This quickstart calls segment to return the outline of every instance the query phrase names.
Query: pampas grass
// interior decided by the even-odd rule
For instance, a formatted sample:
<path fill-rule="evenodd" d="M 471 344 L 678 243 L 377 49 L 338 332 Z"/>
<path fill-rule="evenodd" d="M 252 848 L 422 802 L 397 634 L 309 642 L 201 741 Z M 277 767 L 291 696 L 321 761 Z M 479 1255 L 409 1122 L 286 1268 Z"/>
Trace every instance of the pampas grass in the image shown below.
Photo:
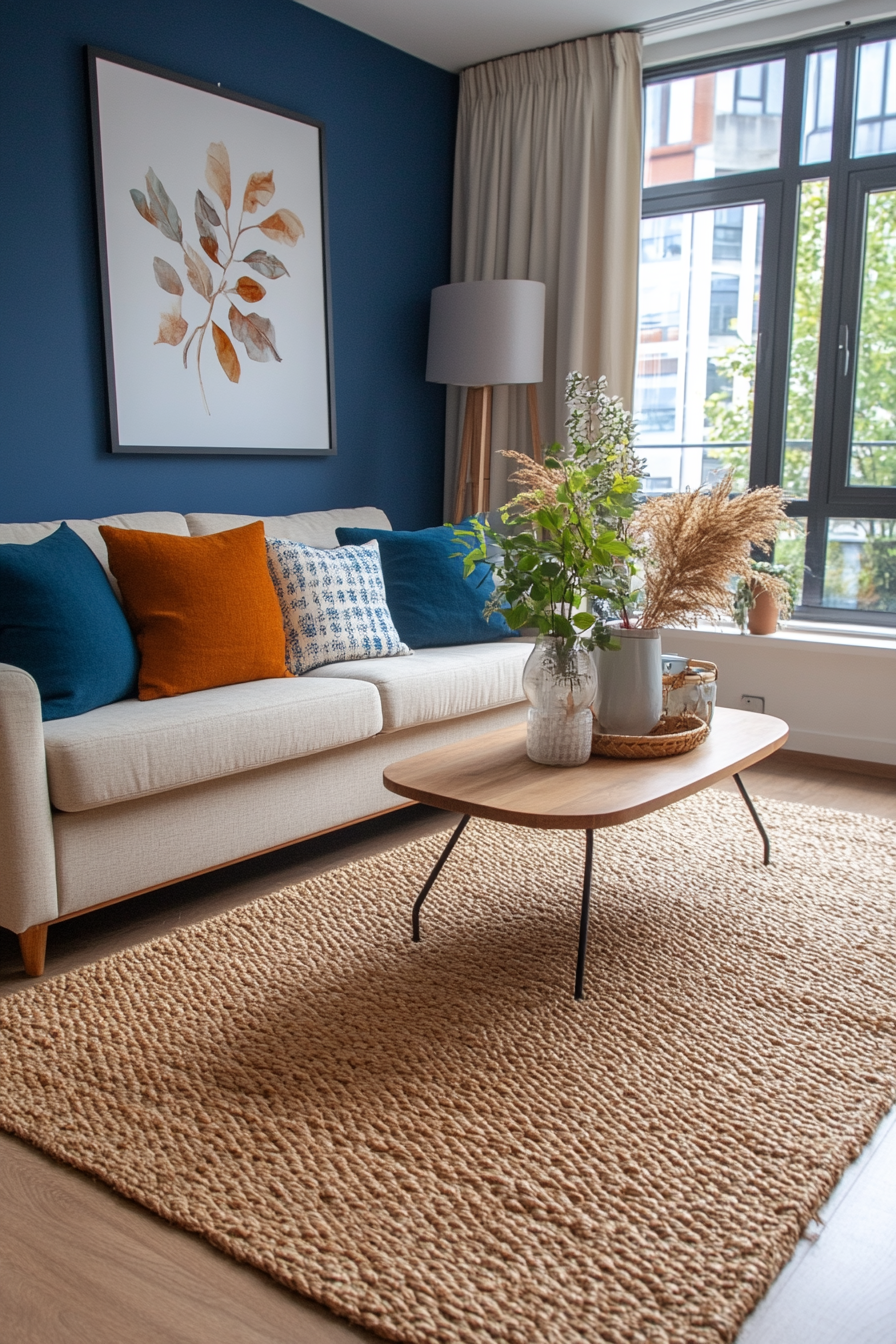
<path fill-rule="evenodd" d="M 521 491 L 507 505 L 508 510 L 517 510 L 522 514 L 535 510 L 543 505 L 554 506 L 557 502 L 557 488 L 566 480 L 565 473 L 561 470 L 549 468 L 537 462 L 531 457 L 513 450 L 500 450 L 501 455 L 518 463 L 517 469 L 507 478 L 509 482 L 522 487 Z"/>
<path fill-rule="evenodd" d="M 689 492 L 651 499 L 640 507 L 629 525 L 632 538 L 643 546 L 643 605 L 638 622 L 643 629 L 667 626 L 694 627 L 700 619 L 712 620 L 721 615 L 733 615 L 732 576 L 742 576 L 748 583 L 753 576 L 750 565 L 751 547 L 768 552 L 785 517 L 782 491 L 777 487 L 767 487 L 731 496 L 732 477 L 728 475 L 709 491 Z"/>

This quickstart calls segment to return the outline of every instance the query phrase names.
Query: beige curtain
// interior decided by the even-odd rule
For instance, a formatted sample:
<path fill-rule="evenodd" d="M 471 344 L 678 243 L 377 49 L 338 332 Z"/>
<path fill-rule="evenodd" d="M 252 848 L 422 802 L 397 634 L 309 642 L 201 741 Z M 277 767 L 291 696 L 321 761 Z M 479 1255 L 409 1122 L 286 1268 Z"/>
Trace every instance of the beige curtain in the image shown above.
<path fill-rule="evenodd" d="M 565 375 L 572 370 L 609 378 L 609 388 L 630 406 L 635 364 L 641 173 L 641 39 L 638 33 L 624 32 L 583 39 L 482 64 L 462 73 L 455 167 L 451 280 L 534 279 L 546 284 L 545 380 L 539 389 L 542 440 L 563 439 Z M 509 466 L 499 449 L 510 447 L 530 451 L 525 388 L 495 388 L 492 425 L 491 508 L 510 497 L 506 482 Z M 464 392 L 449 387 L 446 433 L 445 517 L 449 517 L 455 490 Z"/>

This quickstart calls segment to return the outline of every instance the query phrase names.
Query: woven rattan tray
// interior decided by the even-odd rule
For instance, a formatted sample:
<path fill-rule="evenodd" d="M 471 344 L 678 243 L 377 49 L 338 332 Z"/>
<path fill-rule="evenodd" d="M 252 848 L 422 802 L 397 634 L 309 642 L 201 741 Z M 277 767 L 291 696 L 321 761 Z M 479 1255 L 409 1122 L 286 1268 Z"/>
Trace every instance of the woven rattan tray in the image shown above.
<path fill-rule="evenodd" d="M 708 724 L 694 715 L 684 715 L 674 718 L 663 719 L 647 736 L 616 735 L 601 733 L 596 719 L 593 727 L 591 755 L 638 760 L 673 756 L 686 753 L 701 744 L 709 734 L 710 729 Z"/>

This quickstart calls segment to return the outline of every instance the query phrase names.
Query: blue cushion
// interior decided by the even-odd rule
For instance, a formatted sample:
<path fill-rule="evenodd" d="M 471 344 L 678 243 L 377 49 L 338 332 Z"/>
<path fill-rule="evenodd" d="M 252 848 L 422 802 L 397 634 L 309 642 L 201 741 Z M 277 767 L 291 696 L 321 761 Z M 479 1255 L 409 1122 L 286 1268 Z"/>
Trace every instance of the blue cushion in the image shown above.
<path fill-rule="evenodd" d="M 338 527 L 335 532 L 340 545 L 362 545 L 371 539 L 378 542 L 389 610 L 401 640 L 412 648 L 458 645 L 506 639 L 513 634 L 503 616 L 497 613 L 486 620 L 482 609 L 495 588 L 491 567 L 481 561 L 467 580 L 463 576 L 463 547 L 450 527 L 437 527 L 415 531 L 396 531 Z"/>
<path fill-rule="evenodd" d="M 89 547 L 63 522 L 56 531 L 35 544 L 0 544 L 0 661 L 21 667 L 33 676 L 41 692 L 43 720 L 70 717 L 135 694 L 139 657 L 131 631 L 101 565 Z"/>

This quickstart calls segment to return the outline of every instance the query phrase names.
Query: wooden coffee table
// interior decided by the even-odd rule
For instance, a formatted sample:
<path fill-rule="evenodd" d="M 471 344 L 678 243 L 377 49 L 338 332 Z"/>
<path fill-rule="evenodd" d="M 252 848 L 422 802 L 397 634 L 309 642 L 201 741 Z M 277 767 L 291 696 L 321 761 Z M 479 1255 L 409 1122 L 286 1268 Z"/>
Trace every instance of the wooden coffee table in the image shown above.
<path fill-rule="evenodd" d="M 680 756 L 644 761 L 630 761 L 593 757 L 581 767 L 559 768 L 535 764 L 526 755 L 526 723 L 433 750 L 392 764 L 384 772 L 384 786 L 398 795 L 463 815 L 414 903 L 412 918 L 412 939 L 420 941 L 420 908 L 471 817 L 475 816 L 538 829 L 585 830 L 586 854 L 575 983 L 575 999 L 583 998 L 593 859 L 593 830 L 629 822 L 697 792 L 732 775 L 763 839 L 765 865 L 770 862 L 770 841 L 739 773 L 776 751 L 787 739 L 789 728 L 782 720 L 767 715 L 717 708 L 709 737 L 697 749 Z"/>

